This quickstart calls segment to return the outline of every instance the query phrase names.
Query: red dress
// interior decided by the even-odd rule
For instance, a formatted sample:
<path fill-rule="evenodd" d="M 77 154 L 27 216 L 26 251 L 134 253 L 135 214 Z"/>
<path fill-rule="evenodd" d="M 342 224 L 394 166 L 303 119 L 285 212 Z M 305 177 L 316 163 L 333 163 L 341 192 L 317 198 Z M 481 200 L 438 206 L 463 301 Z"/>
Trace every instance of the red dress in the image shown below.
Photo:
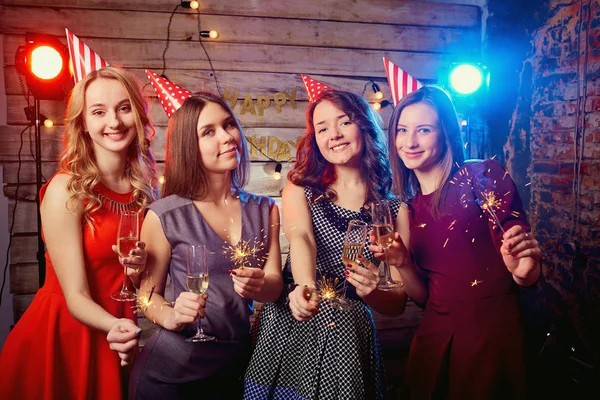
<path fill-rule="evenodd" d="M 465 165 L 452 178 L 442 209 L 442 216 L 436 219 L 431 212 L 432 195 L 418 194 L 411 203 L 410 249 L 420 274 L 428 286 L 429 296 L 422 321 L 411 344 L 405 381 L 411 399 L 447 398 L 456 399 L 518 399 L 524 396 L 523 335 L 517 288 L 499 253 L 503 234 L 497 225 L 497 220 L 505 230 L 518 224 L 530 231 L 514 182 L 497 162 L 489 160 Z M 498 202 L 490 201 L 496 218 L 481 206 L 486 196 L 491 199 L 493 194 Z"/>
<path fill-rule="evenodd" d="M 46 251 L 46 278 L 43 287 L 39 289 L 31 304 L 8 336 L 0 356 L 0 399 L 99 399 L 114 400 L 122 397 L 120 360 L 117 353 L 111 350 L 106 339 L 106 333 L 86 327 L 71 316 L 49 256 Z M 115 317 L 136 319 L 130 303 L 118 302 L 110 298 L 110 293 L 119 290 L 123 281 L 123 269 L 111 247 L 115 243 L 120 216 L 110 210 L 116 210 L 114 202 L 129 203 L 132 199 L 132 193 L 118 194 L 100 184 L 94 189 L 105 200 L 101 209 L 93 213 L 95 229 L 94 234 L 86 223 L 83 227 L 83 242 L 88 284 L 92 299 Z M 49 182 L 39 191 L 42 200 Z M 64 243 L 66 247 L 72 244 Z"/>

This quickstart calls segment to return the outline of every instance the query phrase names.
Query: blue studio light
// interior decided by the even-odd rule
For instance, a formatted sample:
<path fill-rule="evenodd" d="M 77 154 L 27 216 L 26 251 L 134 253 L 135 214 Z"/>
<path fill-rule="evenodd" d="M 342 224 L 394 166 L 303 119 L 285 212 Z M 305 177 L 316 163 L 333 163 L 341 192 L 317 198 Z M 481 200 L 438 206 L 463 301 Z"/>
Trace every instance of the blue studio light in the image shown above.
<path fill-rule="evenodd" d="M 484 82 L 484 73 L 481 68 L 472 64 L 460 64 L 452 68 L 449 75 L 449 82 L 452 90 L 463 95 L 468 95 L 477 92 Z"/>

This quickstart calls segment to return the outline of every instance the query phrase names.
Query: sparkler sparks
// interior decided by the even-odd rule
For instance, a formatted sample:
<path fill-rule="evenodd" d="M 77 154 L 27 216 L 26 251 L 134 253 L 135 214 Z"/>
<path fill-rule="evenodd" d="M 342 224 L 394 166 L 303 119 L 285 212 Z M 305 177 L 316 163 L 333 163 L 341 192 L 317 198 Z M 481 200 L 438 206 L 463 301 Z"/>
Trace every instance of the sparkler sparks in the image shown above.
<path fill-rule="evenodd" d="M 316 283 L 317 293 L 320 299 L 328 301 L 334 300 L 339 301 L 343 293 L 343 285 L 339 278 L 335 277 L 329 278 L 331 277 L 322 276 Z"/>
<path fill-rule="evenodd" d="M 495 210 L 499 209 L 502 205 L 502 201 L 496 197 L 496 194 L 492 191 L 485 191 L 481 193 L 483 198 L 481 206 L 483 210 L 488 212 L 491 217 L 493 218 L 494 222 L 499 228 L 504 234 L 505 232 L 502 226 L 500 221 L 496 214 Z"/>
<path fill-rule="evenodd" d="M 261 241 L 257 238 L 251 240 L 247 240 L 240 239 L 236 245 L 226 244 L 223 250 L 223 254 L 230 258 L 231 262 L 238 268 L 244 268 L 245 266 L 252 267 L 252 260 L 258 261 L 260 263 L 265 261 L 266 257 L 264 256 L 260 256 L 260 254 L 264 248 L 264 244 L 265 240 Z"/>
<path fill-rule="evenodd" d="M 155 289 L 155 286 L 153 286 L 148 296 L 142 295 L 143 296 L 136 295 L 136 301 L 134 306 L 132 306 L 136 313 L 143 312 L 145 312 L 152 303 L 151 299 Z"/>

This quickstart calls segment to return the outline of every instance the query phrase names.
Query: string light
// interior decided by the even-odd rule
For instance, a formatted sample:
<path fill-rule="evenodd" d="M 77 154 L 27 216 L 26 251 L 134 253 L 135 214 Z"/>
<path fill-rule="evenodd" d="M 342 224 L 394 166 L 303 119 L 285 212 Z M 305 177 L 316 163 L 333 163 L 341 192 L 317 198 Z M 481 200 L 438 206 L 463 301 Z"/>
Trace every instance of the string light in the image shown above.
<path fill-rule="evenodd" d="M 383 92 L 380 89 L 380 88 L 375 82 L 371 81 L 372 83 L 372 89 L 374 93 L 374 97 L 378 100 L 382 100 L 384 96 Z"/>
<path fill-rule="evenodd" d="M 190 8 L 196 10 L 199 8 L 199 2 L 197 1 L 181 1 L 181 6 L 185 8 Z"/>
<path fill-rule="evenodd" d="M 282 165 L 281 163 L 277 163 L 275 167 L 275 171 L 273 175 L 273 178 L 276 180 L 280 180 L 281 178 Z"/>
<path fill-rule="evenodd" d="M 384 101 L 372 103 L 374 104 L 372 106 L 375 111 L 377 111 L 384 107 L 391 105 L 391 103 L 387 100 L 382 100 Z"/>
<path fill-rule="evenodd" d="M 47 128 L 52 128 L 54 125 L 53 121 L 50 119 L 42 115 L 40 115 L 40 120 L 43 120 L 44 126 Z"/>
<path fill-rule="evenodd" d="M 165 180 L 165 179 L 164 175 L 161 175 L 158 179 L 159 184 L 162 184 L 160 185 L 164 184 Z"/>
<path fill-rule="evenodd" d="M 212 39 L 216 39 L 219 36 L 217 31 L 215 30 L 212 30 L 208 31 L 200 31 L 200 36 L 203 37 L 207 37 Z"/>

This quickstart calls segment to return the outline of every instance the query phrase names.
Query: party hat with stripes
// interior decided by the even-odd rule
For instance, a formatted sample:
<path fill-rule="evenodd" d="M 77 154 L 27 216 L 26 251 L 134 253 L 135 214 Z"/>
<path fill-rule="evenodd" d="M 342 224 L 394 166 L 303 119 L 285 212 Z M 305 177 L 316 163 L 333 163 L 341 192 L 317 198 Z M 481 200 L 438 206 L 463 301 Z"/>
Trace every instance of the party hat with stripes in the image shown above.
<path fill-rule="evenodd" d="M 108 66 L 109 64 L 75 35 L 67 29 L 65 29 L 66 33 L 70 57 L 72 65 L 73 75 L 75 83 L 77 83 L 81 80 L 88 74 L 91 72 Z"/>
<path fill-rule="evenodd" d="M 423 84 L 403 70 L 384 57 L 383 60 L 386 71 L 394 105 L 397 105 L 400 99 L 408 94 L 417 90 L 423 86 Z"/>

